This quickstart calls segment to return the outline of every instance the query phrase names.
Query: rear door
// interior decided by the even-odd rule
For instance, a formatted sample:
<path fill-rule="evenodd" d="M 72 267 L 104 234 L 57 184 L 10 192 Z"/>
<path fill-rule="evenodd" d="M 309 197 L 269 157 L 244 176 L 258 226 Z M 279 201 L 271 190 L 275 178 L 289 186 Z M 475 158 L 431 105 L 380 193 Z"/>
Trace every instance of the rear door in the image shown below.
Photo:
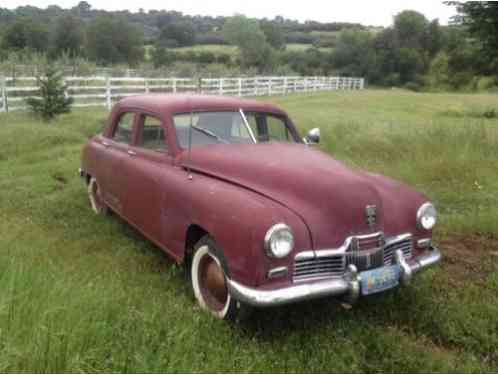
<path fill-rule="evenodd" d="M 136 113 L 132 111 L 123 110 L 116 118 L 108 137 L 103 138 L 102 144 L 106 149 L 106 154 L 105 158 L 102 162 L 102 167 L 103 173 L 99 181 L 103 194 L 105 202 L 115 211 L 121 215 L 123 212 L 124 202 L 128 177 L 124 164 L 128 157 L 129 148 L 133 141 L 133 130 L 136 119 Z"/>
<path fill-rule="evenodd" d="M 163 213 L 165 206 L 165 192 L 162 186 L 167 169 L 173 167 L 173 159 L 167 144 L 166 127 L 157 115 L 142 112 L 137 114 L 136 127 L 136 136 L 134 144 L 130 146 L 125 167 L 128 178 L 124 211 L 127 218 L 147 235 L 158 243 L 162 243 Z"/>

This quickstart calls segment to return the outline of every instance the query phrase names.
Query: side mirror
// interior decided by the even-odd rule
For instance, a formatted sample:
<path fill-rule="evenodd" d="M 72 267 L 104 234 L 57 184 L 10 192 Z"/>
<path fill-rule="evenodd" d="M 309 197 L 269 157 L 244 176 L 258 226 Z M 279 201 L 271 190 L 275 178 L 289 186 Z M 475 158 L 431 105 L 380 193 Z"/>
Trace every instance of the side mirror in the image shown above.
<path fill-rule="evenodd" d="M 318 128 L 314 128 L 309 131 L 304 139 L 305 143 L 310 144 L 318 144 L 320 141 L 320 129 Z"/>

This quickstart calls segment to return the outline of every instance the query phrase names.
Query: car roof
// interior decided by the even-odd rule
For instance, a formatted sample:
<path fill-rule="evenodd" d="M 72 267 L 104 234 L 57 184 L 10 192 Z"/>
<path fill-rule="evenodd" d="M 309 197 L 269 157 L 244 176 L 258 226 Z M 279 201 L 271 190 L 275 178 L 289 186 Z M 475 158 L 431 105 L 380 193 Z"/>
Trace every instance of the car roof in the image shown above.
<path fill-rule="evenodd" d="M 282 115 L 287 115 L 284 111 L 272 104 L 259 101 L 226 96 L 212 95 L 188 94 L 144 94 L 126 97 L 118 102 L 117 106 L 122 108 L 125 107 L 145 110 L 157 113 L 163 115 L 170 115 L 178 113 L 187 113 L 193 111 L 228 110 L 238 111 L 240 109 L 246 111 L 267 112 Z"/>

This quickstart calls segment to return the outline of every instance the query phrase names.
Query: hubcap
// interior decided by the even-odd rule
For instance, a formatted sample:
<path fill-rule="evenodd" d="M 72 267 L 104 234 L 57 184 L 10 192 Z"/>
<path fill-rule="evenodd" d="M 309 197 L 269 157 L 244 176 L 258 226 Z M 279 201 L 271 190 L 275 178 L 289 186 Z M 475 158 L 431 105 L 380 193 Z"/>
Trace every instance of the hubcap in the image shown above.
<path fill-rule="evenodd" d="M 199 266 L 199 274 L 200 288 L 206 304 L 212 309 L 218 311 L 222 310 L 226 305 L 228 294 L 225 278 L 223 271 L 217 260 L 208 254 L 203 257 Z"/>

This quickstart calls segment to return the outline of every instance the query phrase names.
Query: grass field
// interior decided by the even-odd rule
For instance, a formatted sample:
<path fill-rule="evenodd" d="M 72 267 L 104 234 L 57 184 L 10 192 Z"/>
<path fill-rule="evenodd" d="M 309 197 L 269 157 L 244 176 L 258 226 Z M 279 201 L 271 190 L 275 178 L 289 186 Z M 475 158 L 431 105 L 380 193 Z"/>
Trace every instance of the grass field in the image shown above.
<path fill-rule="evenodd" d="M 203 45 L 197 45 L 186 47 L 173 48 L 174 51 L 181 52 L 193 51 L 198 53 L 203 52 L 210 52 L 216 55 L 224 54 L 228 54 L 234 56 L 238 54 L 238 48 L 232 45 L 210 44 Z M 312 47 L 312 44 L 307 44 L 291 43 L 286 45 L 286 51 L 304 51 Z M 146 53 L 148 59 L 149 57 L 153 46 L 149 45 L 150 46 L 146 46 Z M 331 48 L 318 48 L 323 52 L 328 52 L 332 50 Z"/>
<path fill-rule="evenodd" d="M 323 149 L 351 165 L 389 175 L 416 186 L 433 198 L 441 213 L 436 239 L 444 255 L 443 265 L 419 276 L 412 286 L 362 300 L 352 309 L 346 310 L 330 299 L 255 312 L 250 319 L 234 326 L 217 320 L 199 310 L 182 271 L 148 241 L 116 217 L 94 217 L 87 203 L 85 188 L 77 175 L 82 144 L 99 130 L 106 113 L 99 110 L 78 110 L 48 125 L 23 114 L 0 114 L 0 372 L 373 372 L 498 372 L 498 119 L 486 119 L 481 116 L 486 109 L 498 107 L 497 95 L 417 94 L 393 90 L 378 90 L 264 98 L 283 106 L 303 130 L 318 126 L 322 128 Z"/>

